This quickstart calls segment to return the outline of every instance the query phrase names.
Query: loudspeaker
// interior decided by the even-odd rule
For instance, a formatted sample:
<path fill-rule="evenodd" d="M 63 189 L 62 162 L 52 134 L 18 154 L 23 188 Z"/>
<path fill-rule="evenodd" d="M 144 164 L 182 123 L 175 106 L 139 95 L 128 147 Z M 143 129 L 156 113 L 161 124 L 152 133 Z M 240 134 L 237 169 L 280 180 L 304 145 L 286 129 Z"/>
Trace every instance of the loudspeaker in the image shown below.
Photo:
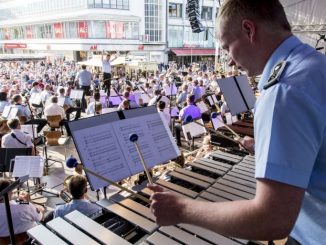
<path fill-rule="evenodd" d="M 191 27 L 193 33 L 199 33 L 205 30 L 203 26 L 200 21 L 199 1 L 199 0 L 189 0 L 187 1 L 186 10 L 190 23 Z"/>

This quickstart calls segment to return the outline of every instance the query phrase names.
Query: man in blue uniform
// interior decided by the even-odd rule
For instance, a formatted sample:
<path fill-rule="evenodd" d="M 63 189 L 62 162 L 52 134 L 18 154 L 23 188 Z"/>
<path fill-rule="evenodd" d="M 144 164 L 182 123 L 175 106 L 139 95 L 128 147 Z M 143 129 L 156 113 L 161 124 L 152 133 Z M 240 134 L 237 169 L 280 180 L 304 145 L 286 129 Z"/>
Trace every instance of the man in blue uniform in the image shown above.
<path fill-rule="evenodd" d="M 151 208 L 159 224 L 170 225 L 177 223 L 189 223 L 207 228 L 228 236 L 247 239 L 268 240 L 279 239 L 289 236 L 288 244 L 323 244 L 326 240 L 326 119 L 326 57 L 303 43 L 293 35 L 282 6 L 278 0 L 252 0 L 248 1 L 238 0 L 226 0 L 220 10 L 218 21 L 218 36 L 222 48 L 229 52 L 230 65 L 236 65 L 247 71 L 249 76 L 263 74 L 258 86 L 261 92 L 255 108 L 255 141 L 250 139 L 242 143 L 255 146 L 257 190 L 253 200 L 234 201 L 227 203 L 212 203 L 183 199 L 163 191 L 160 187 L 153 186 L 149 187 L 156 192 L 151 197 Z"/>

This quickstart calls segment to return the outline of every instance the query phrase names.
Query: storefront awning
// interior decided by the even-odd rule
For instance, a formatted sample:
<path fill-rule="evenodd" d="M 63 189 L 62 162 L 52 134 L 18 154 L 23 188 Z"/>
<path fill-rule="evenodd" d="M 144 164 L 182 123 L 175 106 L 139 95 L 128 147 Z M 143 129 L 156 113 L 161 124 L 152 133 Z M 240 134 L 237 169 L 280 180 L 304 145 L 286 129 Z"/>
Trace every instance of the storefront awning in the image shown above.
<path fill-rule="evenodd" d="M 215 49 L 200 49 L 196 48 L 190 49 L 191 48 L 188 48 L 184 49 L 171 49 L 172 52 L 176 54 L 176 56 L 214 56 L 216 51 Z"/>

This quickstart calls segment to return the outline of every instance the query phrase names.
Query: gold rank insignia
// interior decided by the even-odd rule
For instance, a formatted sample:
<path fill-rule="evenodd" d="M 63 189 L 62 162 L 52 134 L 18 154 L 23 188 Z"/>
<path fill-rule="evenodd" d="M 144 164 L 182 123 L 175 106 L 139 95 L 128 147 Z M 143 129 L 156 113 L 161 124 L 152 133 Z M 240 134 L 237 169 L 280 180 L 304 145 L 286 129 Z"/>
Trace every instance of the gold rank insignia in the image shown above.
<path fill-rule="evenodd" d="M 263 87 L 265 90 L 274 85 L 278 82 L 281 75 L 287 63 L 286 61 L 282 61 L 278 63 L 274 66 L 273 72 L 269 78 L 267 82 Z"/>

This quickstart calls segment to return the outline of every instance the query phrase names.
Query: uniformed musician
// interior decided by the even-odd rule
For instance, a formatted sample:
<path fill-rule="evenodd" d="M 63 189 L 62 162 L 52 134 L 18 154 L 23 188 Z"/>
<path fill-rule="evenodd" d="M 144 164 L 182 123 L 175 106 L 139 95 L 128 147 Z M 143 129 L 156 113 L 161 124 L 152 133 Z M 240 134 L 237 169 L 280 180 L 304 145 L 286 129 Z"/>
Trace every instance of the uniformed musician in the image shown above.
<path fill-rule="evenodd" d="M 259 86 L 261 93 L 255 109 L 255 127 L 256 195 L 252 200 L 214 203 L 183 199 L 172 194 L 165 192 L 159 187 L 150 187 L 156 192 L 151 197 L 151 209 L 160 225 L 173 225 L 177 223 L 189 223 L 207 228 L 227 236 L 258 240 L 268 240 L 279 239 L 289 236 L 287 244 L 324 244 L 326 240 L 326 129 L 326 57 L 303 43 L 292 34 L 290 25 L 279 0 L 253 0 L 249 1 L 235 0 L 226 0 L 220 9 L 218 20 L 218 36 L 222 48 L 229 52 L 230 65 L 234 64 L 245 70 L 249 76 L 262 74 Z"/>

